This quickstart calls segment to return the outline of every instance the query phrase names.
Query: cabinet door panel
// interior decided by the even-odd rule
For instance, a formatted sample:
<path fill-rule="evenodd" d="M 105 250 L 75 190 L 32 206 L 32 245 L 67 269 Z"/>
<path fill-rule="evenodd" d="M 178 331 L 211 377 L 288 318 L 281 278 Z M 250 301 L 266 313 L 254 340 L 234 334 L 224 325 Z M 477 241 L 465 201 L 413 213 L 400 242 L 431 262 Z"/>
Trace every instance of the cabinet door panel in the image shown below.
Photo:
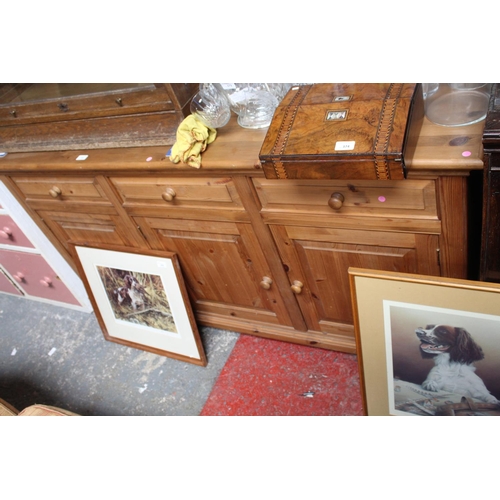
<path fill-rule="evenodd" d="M 358 241 L 348 242 L 349 238 L 347 232 L 341 235 L 340 242 L 333 239 L 329 241 L 325 238 L 311 239 L 305 238 L 315 233 L 309 228 L 303 228 L 303 235 L 298 227 L 289 228 L 285 226 L 270 226 L 291 282 L 298 281 L 304 285 L 296 297 L 310 329 L 337 334 L 342 330 L 344 334 L 353 335 L 352 329 L 345 330 L 345 325 L 352 325 L 353 321 L 348 274 L 348 267 L 354 267 L 412 273 L 420 272 L 415 235 L 402 235 L 401 246 L 394 246 L 397 241 L 397 236 L 385 242 L 383 235 L 376 240 L 372 234 L 365 243 Z M 434 244 L 434 251 L 437 252 L 437 237 L 433 237 L 430 244 Z M 359 234 L 354 231 L 353 240 L 359 239 Z M 413 239 L 413 245 L 409 244 Z"/>
<path fill-rule="evenodd" d="M 228 315 L 235 319 L 254 322 L 261 322 L 291 326 L 291 323 L 276 286 L 272 282 L 267 290 L 260 285 L 267 277 L 272 281 L 272 276 L 269 270 L 263 253 L 256 241 L 250 224 L 239 224 L 224 222 L 211 222 L 207 225 L 203 222 L 191 221 L 187 225 L 182 221 L 151 218 L 138 218 L 137 221 L 153 246 L 178 254 L 184 277 L 196 312 L 218 315 Z"/>

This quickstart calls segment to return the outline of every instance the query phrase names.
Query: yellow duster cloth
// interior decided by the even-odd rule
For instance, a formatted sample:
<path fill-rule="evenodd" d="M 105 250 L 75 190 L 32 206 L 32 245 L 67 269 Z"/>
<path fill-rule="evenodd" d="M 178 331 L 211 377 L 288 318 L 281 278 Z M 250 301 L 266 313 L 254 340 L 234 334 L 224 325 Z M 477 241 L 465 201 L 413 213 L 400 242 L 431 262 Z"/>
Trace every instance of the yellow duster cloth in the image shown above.
<path fill-rule="evenodd" d="M 208 144 L 212 143 L 215 139 L 217 134 L 216 130 L 205 125 L 192 114 L 184 119 L 179 126 L 176 133 L 176 141 L 171 150 L 170 160 L 174 163 L 184 162 L 190 166 L 197 168 L 201 168 L 201 153 L 205 151 Z"/>

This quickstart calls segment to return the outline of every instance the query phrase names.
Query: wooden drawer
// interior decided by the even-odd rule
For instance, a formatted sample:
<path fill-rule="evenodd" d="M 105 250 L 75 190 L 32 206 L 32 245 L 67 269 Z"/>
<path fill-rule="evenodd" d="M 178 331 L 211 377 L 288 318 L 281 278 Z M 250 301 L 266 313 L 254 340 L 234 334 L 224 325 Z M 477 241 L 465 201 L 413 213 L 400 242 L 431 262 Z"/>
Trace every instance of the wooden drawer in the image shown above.
<path fill-rule="evenodd" d="M 246 213 L 234 184 L 231 178 L 223 178 L 195 177 L 191 178 L 161 177 L 154 178 L 134 177 L 116 177 L 111 179 L 117 190 L 123 206 L 131 215 L 157 215 L 159 211 L 175 211 L 175 217 L 188 217 L 188 210 L 197 209 L 196 217 L 202 219 L 213 211 L 230 211 L 239 213 L 239 219 L 247 219 Z"/>
<path fill-rule="evenodd" d="M 291 216 L 323 216 L 340 218 L 351 217 L 376 217 L 437 219 L 436 194 L 433 180 L 368 181 L 270 180 L 258 178 L 253 180 L 261 205 L 261 211 L 264 217 L 268 216 L 270 221 L 281 215 L 289 222 Z"/>
<path fill-rule="evenodd" d="M 46 83 L 19 85 L 0 97 L 0 126 L 17 124 L 67 120 L 95 117 L 169 110 L 173 110 L 174 106 L 165 87 L 158 88 L 151 84 L 64 84 Z"/>
<path fill-rule="evenodd" d="M 50 206 L 59 205 L 63 202 L 66 206 L 65 209 L 70 209 L 71 205 L 76 204 L 97 205 L 111 205 L 111 203 L 107 198 L 105 193 L 96 178 L 90 177 L 26 177 L 13 177 L 14 181 L 24 196 L 27 202 L 31 207 L 36 209 L 45 207 L 49 201 Z"/>

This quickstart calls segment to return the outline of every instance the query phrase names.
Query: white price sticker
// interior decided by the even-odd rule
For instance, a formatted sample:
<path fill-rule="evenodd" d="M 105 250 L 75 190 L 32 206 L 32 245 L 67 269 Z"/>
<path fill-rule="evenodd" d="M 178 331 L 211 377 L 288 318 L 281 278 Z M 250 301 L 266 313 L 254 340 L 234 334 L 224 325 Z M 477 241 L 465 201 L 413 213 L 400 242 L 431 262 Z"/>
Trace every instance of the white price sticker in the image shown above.
<path fill-rule="evenodd" d="M 337 141 L 335 145 L 335 151 L 339 151 L 354 150 L 355 145 L 355 141 Z"/>

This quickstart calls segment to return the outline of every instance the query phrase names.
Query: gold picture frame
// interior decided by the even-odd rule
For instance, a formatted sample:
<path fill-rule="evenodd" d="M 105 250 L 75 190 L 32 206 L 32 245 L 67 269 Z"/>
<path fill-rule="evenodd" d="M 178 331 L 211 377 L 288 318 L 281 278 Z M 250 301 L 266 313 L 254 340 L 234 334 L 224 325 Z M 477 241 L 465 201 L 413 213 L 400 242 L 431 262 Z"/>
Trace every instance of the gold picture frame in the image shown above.
<path fill-rule="evenodd" d="M 98 247 L 70 245 L 71 251 L 106 340 L 194 364 L 206 366 L 207 361 L 176 254 L 167 252 L 135 250 L 104 246 Z"/>
<path fill-rule="evenodd" d="M 354 268 L 350 268 L 349 273 L 360 378 L 365 416 L 500 415 L 500 405 L 493 400 L 500 399 L 500 284 Z M 435 325 L 451 325 L 454 339 L 469 337 L 482 353 L 476 354 L 477 361 L 470 363 L 465 356 L 456 354 L 458 347 L 449 348 L 443 328 L 435 329 Z M 469 372 L 473 372 L 472 389 L 464 389 L 453 371 L 453 378 L 441 377 L 439 384 L 435 381 L 436 373 L 446 361 L 455 370 L 462 370 L 459 376 L 469 377 Z M 481 384 L 487 388 L 488 395 L 480 388 Z"/>

